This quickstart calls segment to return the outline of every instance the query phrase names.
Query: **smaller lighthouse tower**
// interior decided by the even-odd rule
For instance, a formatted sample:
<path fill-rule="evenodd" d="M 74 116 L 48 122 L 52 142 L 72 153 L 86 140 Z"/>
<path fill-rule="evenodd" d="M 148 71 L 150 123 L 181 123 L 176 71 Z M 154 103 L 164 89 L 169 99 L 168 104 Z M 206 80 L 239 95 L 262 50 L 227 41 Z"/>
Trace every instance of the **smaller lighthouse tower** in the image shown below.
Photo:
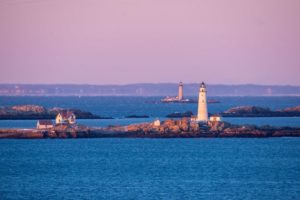
<path fill-rule="evenodd" d="M 179 83 L 178 92 L 178 100 L 180 100 L 180 102 L 183 98 L 183 83 L 181 82 Z"/>
<path fill-rule="evenodd" d="M 206 87 L 203 81 L 202 83 L 199 90 L 198 108 L 197 121 L 202 122 L 207 122 L 208 120 L 207 102 L 206 95 Z"/>

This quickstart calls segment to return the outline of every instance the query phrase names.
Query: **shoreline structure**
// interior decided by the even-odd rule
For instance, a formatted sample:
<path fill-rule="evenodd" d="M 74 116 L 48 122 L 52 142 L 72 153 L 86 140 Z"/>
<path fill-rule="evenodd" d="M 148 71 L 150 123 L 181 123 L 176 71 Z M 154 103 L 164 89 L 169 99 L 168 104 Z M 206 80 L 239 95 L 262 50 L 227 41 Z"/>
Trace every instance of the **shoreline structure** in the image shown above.
<path fill-rule="evenodd" d="M 58 120 L 55 126 L 48 126 L 51 128 L 21 129 L 0 129 L 0 138 L 41 139 L 44 138 L 103 138 L 107 137 L 134 138 L 180 138 L 215 137 L 281 137 L 285 136 L 296 137 L 300 137 L 300 128 L 284 127 L 278 128 L 267 126 L 259 127 L 248 125 L 233 125 L 222 121 L 220 116 L 214 115 L 208 119 L 208 114 L 206 92 L 206 87 L 203 81 L 199 89 L 198 108 L 197 116 L 186 117 L 179 120 L 168 119 L 164 121 L 155 120 L 153 123 L 148 123 L 134 124 L 126 126 L 110 126 L 103 128 L 93 128 L 76 124 L 75 120 L 69 123 L 67 119 Z M 179 85 L 179 94 L 177 98 L 179 101 L 183 99 L 183 86 L 181 82 Z M 63 117 L 60 112 L 57 116 Z M 74 113 L 72 118 L 76 119 Z"/>

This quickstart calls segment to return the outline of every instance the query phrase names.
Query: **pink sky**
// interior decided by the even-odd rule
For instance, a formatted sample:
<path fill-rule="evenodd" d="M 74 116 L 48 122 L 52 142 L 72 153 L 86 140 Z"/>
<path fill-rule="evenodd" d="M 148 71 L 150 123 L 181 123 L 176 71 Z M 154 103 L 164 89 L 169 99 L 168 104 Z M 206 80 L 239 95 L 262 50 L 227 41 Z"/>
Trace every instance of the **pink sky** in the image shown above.
<path fill-rule="evenodd" d="M 206 81 L 211 84 L 221 83 L 226 84 L 254 83 L 259 84 L 283 84 L 300 85 L 300 0 L 295 0 L 0 0 L 0 83 L 55 83 L 98 84 L 120 84 L 146 82 L 177 82 L 181 80 L 186 83 Z"/>

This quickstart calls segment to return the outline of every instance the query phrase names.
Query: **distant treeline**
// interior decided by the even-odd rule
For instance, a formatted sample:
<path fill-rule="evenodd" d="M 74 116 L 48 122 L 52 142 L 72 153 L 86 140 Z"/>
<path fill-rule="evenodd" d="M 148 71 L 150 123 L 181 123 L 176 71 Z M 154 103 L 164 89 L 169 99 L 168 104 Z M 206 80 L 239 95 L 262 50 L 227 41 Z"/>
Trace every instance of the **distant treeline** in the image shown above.
<path fill-rule="evenodd" d="M 0 95 L 3 96 L 176 96 L 178 91 L 178 84 L 174 83 L 160 83 L 156 84 L 139 84 L 117 85 L 83 85 L 61 84 L 46 85 L 40 84 L 30 85 L 32 84 L 0 84 Z M 244 85 L 211 85 L 207 84 L 208 94 L 210 96 L 300 96 L 300 86 L 280 86 L 254 85 L 250 84 Z M 199 87 L 199 84 L 193 84 L 184 84 L 184 96 L 197 96 Z"/>

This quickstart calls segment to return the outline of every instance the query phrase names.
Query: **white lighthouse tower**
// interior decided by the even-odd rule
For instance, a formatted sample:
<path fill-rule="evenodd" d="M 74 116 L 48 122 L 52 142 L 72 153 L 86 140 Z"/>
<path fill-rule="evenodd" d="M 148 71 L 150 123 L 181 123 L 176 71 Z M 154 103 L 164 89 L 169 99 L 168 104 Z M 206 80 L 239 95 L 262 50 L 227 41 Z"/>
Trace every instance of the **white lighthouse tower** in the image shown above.
<path fill-rule="evenodd" d="M 183 83 L 181 82 L 179 83 L 178 92 L 178 99 L 180 102 L 183 98 Z"/>
<path fill-rule="evenodd" d="M 207 122 L 208 120 L 207 102 L 206 94 L 207 90 L 206 92 L 206 87 L 203 81 L 202 83 L 199 90 L 198 108 L 197 121 L 202 122 Z"/>

